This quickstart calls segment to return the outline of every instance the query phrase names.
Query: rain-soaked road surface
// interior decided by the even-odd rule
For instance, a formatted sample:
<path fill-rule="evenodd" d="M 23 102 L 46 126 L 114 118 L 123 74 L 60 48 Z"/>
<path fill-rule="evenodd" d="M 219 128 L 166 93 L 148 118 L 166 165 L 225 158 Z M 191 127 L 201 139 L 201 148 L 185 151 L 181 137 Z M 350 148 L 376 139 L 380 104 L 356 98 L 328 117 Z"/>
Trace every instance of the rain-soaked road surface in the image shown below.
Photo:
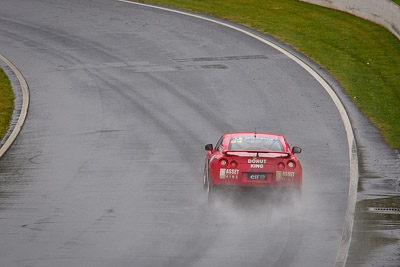
<path fill-rule="evenodd" d="M 0 52 L 11 60 L 23 73 L 30 87 L 31 101 L 29 116 L 17 141 L 0 162 L 0 266 L 308 266 L 333 266 L 340 243 L 348 193 L 349 175 L 348 149 L 344 127 L 337 110 L 327 93 L 307 72 L 279 52 L 238 32 L 201 20 L 109 0 L 84 1 L 78 0 L 2 0 L 0 11 Z M 205 143 L 215 142 L 223 132 L 255 130 L 286 135 L 290 145 L 301 145 L 304 153 L 300 155 L 304 173 L 303 201 L 294 205 L 273 200 L 263 204 L 237 205 L 222 202 L 209 207 L 202 191 L 202 173 Z"/>

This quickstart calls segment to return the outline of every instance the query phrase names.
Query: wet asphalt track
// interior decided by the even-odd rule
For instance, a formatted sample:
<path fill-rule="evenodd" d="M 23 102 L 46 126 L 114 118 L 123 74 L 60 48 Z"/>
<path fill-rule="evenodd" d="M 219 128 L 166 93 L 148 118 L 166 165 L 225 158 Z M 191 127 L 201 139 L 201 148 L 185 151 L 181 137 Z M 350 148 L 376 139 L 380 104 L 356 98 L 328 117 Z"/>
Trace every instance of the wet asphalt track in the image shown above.
<path fill-rule="evenodd" d="M 2 0 L 0 11 L 0 52 L 16 64 L 27 80 L 32 95 L 28 119 L 17 141 L 0 162 L 0 266 L 299 266 L 333 266 L 340 242 L 346 207 L 349 179 L 348 149 L 345 131 L 338 112 L 325 90 L 304 70 L 280 53 L 256 40 L 218 25 L 196 19 L 114 1 L 42 0 Z M 254 130 L 286 135 L 290 144 L 303 146 L 303 202 L 293 205 L 271 200 L 267 203 L 242 205 L 227 203 L 207 204 L 202 188 L 202 177 L 205 143 L 215 142 L 223 132 Z"/>

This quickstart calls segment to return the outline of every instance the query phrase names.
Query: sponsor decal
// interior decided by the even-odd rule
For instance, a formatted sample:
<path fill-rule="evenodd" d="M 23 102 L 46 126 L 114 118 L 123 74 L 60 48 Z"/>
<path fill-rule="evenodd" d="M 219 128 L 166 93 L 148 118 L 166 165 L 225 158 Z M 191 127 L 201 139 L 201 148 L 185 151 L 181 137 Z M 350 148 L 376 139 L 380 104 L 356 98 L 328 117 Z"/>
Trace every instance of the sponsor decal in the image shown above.
<path fill-rule="evenodd" d="M 282 176 L 287 177 L 294 177 L 295 173 L 296 172 L 283 171 L 283 172 Z"/>
<path fill-rule="evenodd" d="M 251 164 L 255 164 L 255 163 L 259 164 L 263 164 L 267 162 L 267 160 L 265 159 L 260 159 L 255 158 L 251 159 L 248 159 L 248 163 Z"/>
<path fill-rule="evenodd" d="M 267 174 L 249 174 L 248 176 L 248 180 L 255 180 L 266 181 L 267 179 Z"/>
<path fill-rule="evenodd" d="M 278 182 L 282 180 L 282 171 L 276 171 L 276 181 L 278 181 Z"/>
<path fill-rule="evenodd" d="M 220 179 L 225 179 L 226 178 L 226 174 L 225 176 L 226 172 L 226 169 L 222 169 L 221 167 L 220 172 Z"/>
<path fill-rule="evenodd" d="M 293 182 L 294 181 L 294 177 L 282 177 L 282 181 L 289 182 Z"/>
<path fill-rule="evenodd" d="M 232 174 L 237 175 L 239 172 L 239 170 L 237 169 L 226 169 L 226 174 Z"/>
<path fill-rule="evenodd" d="M 259 169 L 260 167 L 260 169 L 264 168 L 264 165 L 262 164 L 251 164 L 250 167 L 252 169 Z"/>
<path fill-rule="evenodd" d="M 276 171 L 276 181 L 278 181 L 293 182 L 294 180 L 295 172 L 283 171 Z"/>
<path fill-rule="evenodd" d="M 267 161 L 266 159 L 262 159 L 255 158 L 251 159 L 248 159 L 248 163 L 250 164 L 250 168 L 255 169 L 264 168 L 264 164 L 268 162 Z"/>
<path fill-rule="evenodd" d="M 237 169 L 220 169 L 220 179 L 238 179 L 239 170 Z"/>

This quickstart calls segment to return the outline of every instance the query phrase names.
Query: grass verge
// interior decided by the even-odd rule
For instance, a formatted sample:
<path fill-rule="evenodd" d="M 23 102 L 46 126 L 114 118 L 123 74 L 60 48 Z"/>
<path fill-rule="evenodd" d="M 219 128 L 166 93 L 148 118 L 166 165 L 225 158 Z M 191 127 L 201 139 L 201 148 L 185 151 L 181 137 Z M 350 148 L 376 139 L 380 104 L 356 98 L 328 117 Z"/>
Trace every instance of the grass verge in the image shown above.
<path fill-rule="evenodd" d="M 211 15 L 238 23 L 271 35 L 283 42 L 290 45 L 322 66 L 338 81 L 363 114 L 367 116 L 373 124 L 379 128 L 385 141 L 393 148 L 400 149 L 400 42 L 388 31 L 384 28 L 375 24 L 345 13 L 293 0 L 147 0 L 143 2 L 178 8 Z"/>
<path fill-rule="evenodd" d="M 0 69 L 0 139 L 1 141 L 9 128 L 12 116 L 14 104 L 14 95 L 9 81 L 8 78 L 2 69 Z"/>

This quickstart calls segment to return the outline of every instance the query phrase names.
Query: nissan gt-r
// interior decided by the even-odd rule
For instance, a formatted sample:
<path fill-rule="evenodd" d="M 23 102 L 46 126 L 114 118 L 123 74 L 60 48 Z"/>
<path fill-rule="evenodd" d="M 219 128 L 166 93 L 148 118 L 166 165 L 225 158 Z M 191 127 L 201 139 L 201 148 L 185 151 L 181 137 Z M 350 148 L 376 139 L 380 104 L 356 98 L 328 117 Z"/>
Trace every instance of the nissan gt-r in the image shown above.
<path fill-rule="evenodd" d="M 211 144 L 204 145 L 207 152 L 205 163 L 203 184 L 210 200 L 214 192 L 220 191 L 248 189 L 275 190 L 293 191 L 300 194 L 302 185 L 302 167 L 299 160 L 295 155 L 301 153 L 302 149 L 296 145 L 290 148 L 285 138 L 281 135 L 263 133 L 246 132 L 242 133 L 229 133 L 222 135 L 215 147 Z"/>

